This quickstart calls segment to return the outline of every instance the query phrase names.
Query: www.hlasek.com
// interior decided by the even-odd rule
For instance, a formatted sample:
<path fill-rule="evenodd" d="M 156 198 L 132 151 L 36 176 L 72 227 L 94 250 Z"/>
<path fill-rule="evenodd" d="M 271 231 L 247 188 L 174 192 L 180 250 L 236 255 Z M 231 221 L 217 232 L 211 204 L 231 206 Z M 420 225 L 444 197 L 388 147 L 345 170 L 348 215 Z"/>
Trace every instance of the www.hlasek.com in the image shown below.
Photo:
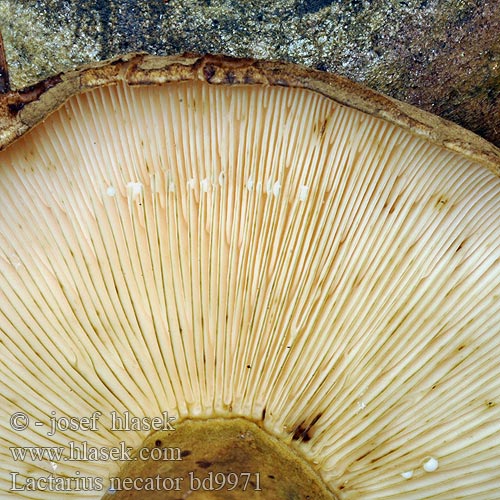
<path fill-rule="evenodd" d="M 110 492 L 138 490 L 149 491 L 179 491 L 183 490 L 198 491 L 214 491 L 239 489 L 261 491 L 259 472 L 208 472 L 202 475 L 191 472 L 179 477 L 162 476 L 158 474 L 152 477 L 116 477 L 108 478 L 82 475 L 80 471 L 76 471 L 72 477 L 57 474 L 58 464 L 69 462 L 102 461 L 110 460 L 124 462 L 141 460 L 164 461 L 183 461 L 183 451 L 177 447 L 164 447 L 142 448 L 133 453 L 133 449 L 123 441 L 112 447 L 95 446 L 87 441 L 78 442 L 71 439 L 65 446 L 34 447 L 28 446 L 8 448 L 13 462 L 50 463 L 54 472 L 47 475 L 27 476 L 19 472 L 10 472 L 10 491 L 16 492 L 37 491 L 102 491 L 106 489 Z M 174 421 L 177 419 L 164 411 L 160 417 L 135 417 L 127 411 L 120 415 L 113 411 L 110 415 L 109 429 L 113 431 L 175 431 Z M 88 417 L 75 417 L 59 416 L 52 412 L 48 424 L 34 420 L 33 425 L 38 428 L 48 427 L 47 436 L 52 437 L 57 433 L 70 430 L 87 432 L 99 430 L 99 419 L 103 414 L 97 411 Z M 10 419 L 10 427 L 20 433 L 31 426 L 30 416 L 22 412 L 15 412 Z"/>

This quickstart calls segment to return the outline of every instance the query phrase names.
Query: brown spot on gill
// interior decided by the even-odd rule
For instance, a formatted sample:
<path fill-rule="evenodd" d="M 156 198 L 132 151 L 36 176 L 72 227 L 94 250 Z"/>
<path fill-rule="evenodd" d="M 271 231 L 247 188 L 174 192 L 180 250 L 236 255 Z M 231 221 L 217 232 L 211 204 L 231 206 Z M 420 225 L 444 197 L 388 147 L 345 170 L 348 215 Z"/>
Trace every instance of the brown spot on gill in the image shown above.
<path fill-rule="evenodd" d="M 402 196 L 402 194 L 399 194 L 392 203 L 389 209 L 389 214 L 391 214 L 395 211 L 398 204 Z M 383 207 L 388 206 L 388 204 L 387 202 L 385 206 Z"/>
<path fill-rule="evenodd" d="M 329 120 L 328 116 L 322 123 L 320 128 L 319 133 L 320 138 L 324 138 L 323 137 L 325 133 L 326 129 Z"/>
<path fill-rule="evenodd" d="M 442 195 L 438 197 L 435 207 L 439 210 L 440 210 L 447 204 L 449 200 L 447 196 L 443 195 Z"/>
<path fill-rule="evenodd" d="M 312 436 L 311 431 L 322 415 L 322 413 L 318 413 L 308 425 L 306 421 L 302 421 L 299 425 L 295 427 L 292 438 L 294 440 L 299 440 L 305 442 L 311 441 Z"/>
<path fill-rule="evenodd" d="M 367 451 L 362 455 L 355 460 L 358 461 L 358 462 L 362 460 L 367 456 L 369 455 L 372 450 L 369 450 Z"/>
<path fill-rule="evenodd" d="M 387 452 L 371 460 L 370 463 L 372 463 L 372 464 L 388 456 L 396 451 L 395 449 L 392 449 Z"/>

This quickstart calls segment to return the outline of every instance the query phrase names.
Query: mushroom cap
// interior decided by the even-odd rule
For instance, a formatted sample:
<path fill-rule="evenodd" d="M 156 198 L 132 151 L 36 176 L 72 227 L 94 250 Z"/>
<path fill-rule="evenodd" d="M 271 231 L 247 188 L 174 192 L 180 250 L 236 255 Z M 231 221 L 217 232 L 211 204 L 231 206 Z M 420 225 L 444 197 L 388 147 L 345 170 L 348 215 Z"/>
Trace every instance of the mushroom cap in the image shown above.
<path fill-rule="evenodd" d="M 319 472 L 335 499 L 500 498 L 500 219 L 500 153 L 495 147 L 456 126 L 337 77 L 286 64 L 191 56 L 171 58 L 131 55 L 53 78 L 0 100 L 0 260 L 0 428 L 4 445 L 0 467 L 0 492 L 12 490 L 12 472 L 22 478 L 52 474 L 62 478 L 115 476 L 120 464 L 114 460 L 14 459 L 13 447 L 56 447 L 68 452 L 69 443 L 87 442 L 96 447 L 140 446 L 152 429 L 113 429 L 113 416 L 129 413 L 146 421 L 167 412 L 179 420 L 244 417 L 291 445 Z M 50 498 L 100 498 L 104 493 L 96 487 L 87 491 L 51 491 Z M 19 497 L 47 498 L 47 491 L 18 492 Z M 100 411 L 95 428 L 86 420 Z M 49 435 L 56 419 L 62 428 Z"/>

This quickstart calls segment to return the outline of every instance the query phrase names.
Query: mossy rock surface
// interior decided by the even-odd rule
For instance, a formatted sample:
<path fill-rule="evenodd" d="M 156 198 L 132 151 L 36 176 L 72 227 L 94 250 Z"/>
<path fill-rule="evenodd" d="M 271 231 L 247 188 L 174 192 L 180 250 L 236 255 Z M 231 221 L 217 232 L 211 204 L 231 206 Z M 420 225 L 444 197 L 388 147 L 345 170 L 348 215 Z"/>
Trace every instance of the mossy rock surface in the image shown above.
<path fill-rule="evenodd" d="M 500 4 L 496 2 L 437 1 L 419 0 L 378 2 L 315 0 L 279 0 L 275 2 L 204 0 L 104 1 L 0 0 L 0 27 L 4 37 L 13 86 L 20 87 L 81 64 L 107 59 L 125 52 L 140 51 L 163 55 L 186 52 L 227 54 L 234 56 L 284 60 L 342 74 L 377 90 L 452 120 L 500 146 Z"/>

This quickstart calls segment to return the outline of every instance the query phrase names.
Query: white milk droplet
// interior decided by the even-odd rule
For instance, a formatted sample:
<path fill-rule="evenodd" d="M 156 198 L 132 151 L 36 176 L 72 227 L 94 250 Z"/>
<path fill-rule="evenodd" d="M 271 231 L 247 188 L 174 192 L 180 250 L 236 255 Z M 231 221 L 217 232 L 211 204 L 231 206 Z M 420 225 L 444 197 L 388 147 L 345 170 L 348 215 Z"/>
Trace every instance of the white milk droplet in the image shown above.
<path fill-rule="evenodd" d="M 358 400 L 357 403 L 357 413 L 361 412 L 362 411 L 366 408 L 366 403 L 361 400 Z"/>
<path fill-rule="evenodd" d="M 11 254 L 10 259 L 11 264 L 16 268 L 14 269 L 18 269 L 20 268 L 22 264 L 20 259 L 18 255 L 16 253 L 12 253 L 14 254 Z"/>
<path fill-rule="evenodd" d="M 143 189 L 143 184 L 139 182 L 129 182 L 127 185 L 128 192 L 131 199 L 134 200 L 138 197 L 141 196 Z"/>
<path fill-rule="evenodd" d="M 307 199 L 309 188 L 307 185 L 302 185 L 301 187 L 300 185 L 298 196 L 299 194 L 299 200 L 303 202 L 304 201 Z"/>
<path fill-rule="evenodd" d="M 409 470 L 411 471 L 406 471 L 402 473 L 401 474 L 402 477 L 406 479 L 408 479 L 412 478 L 414 473 L 413 470 Z"/>
<path fill-rule="evenodd" d="M 113 186 L 109 186 L 106 190 L 106 194 L 111 197 L 114 197 L 116 194 L 116 188 Z"/>
<path fill-rule="evenodd" d="M 433 472 L 437 470 L 439 465 L 438 460 L 432 457 L 429 457 L 423 464 L 423 469 L 427 472 Z"/>

